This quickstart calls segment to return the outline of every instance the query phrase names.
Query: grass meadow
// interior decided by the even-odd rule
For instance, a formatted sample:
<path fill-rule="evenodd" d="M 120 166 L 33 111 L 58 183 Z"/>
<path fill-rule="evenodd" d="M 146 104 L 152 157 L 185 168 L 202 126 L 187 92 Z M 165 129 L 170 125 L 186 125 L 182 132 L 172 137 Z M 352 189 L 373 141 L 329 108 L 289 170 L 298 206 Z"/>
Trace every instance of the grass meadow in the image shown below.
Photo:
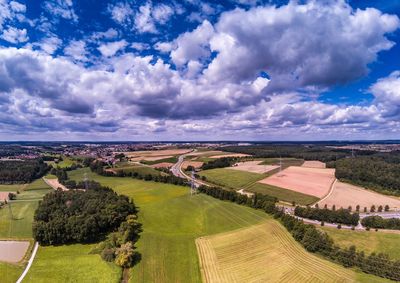
<path fill-rule="evenodd" d="M 277 198 L 282 201 L 293 203 L 293 200 L 296 204 L 307 205 L 314 203 L 320 199 L 316 197 L 304 194 L 290 190 L 273 186 L 266 184 L 259 183 L 255 183 L 245 190 L 252 192 L 264 194 L 276 197 Z"/>
<path fill-rule="evenodd" d="M 207 181 L 214 184 L 233 189 L 245 188 L 249 186 L 255 182 L 262 179 L 267 175 L 249 172 L 235 170 L 222 168 L 216 168 L 218 169 L 213 169 L 201 171 L 198 174 L 201 176 L 205 176 Z"/>
<path fill-rule="evenodd" d="M 379 252 L 387 254 L 393 259 L 400 260 L 400 249 L 399 245 L 400 241 L 400 234 L 396 233 L 390 233 L 379 230 L 376 233 L 375 230 L 365 231 L 354 231 L 334 228 L 328 227 L 318 227 L 327 233 L 333 239 L 335 243 L 342 247 L 349 247 L 354 244 L 357 248 L 357 249 L 369 253 L 375 252 L 379 253 Z"/>

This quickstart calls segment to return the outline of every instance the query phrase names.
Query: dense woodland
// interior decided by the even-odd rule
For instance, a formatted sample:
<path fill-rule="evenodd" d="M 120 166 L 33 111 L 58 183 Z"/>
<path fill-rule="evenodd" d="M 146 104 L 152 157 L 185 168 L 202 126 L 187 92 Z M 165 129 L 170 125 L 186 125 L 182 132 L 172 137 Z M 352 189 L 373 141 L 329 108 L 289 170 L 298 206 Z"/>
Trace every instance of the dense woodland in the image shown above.
<path fill-rule="evenodd" d="M 379 216 L 370 216 L 363 218 L 361 221 L 362 225 L 368 228 L 374 228 L 398 230 L 400 230 L 400 219 L 396 218 L 391 218 L 385 219 Z"/>
<path fill-rule="evenodd" d="M 341 248 L 335 245 L 333 240 L 324 232 L 319 230 L 312 225 L 306 224 L 301 220 L 299 220 L 292 216 L 284 213 L 283 209 L 279 208 L 275 205 L 275 201 L 273 197 L 262 195 L 257 195 L 251 198 L 231 191 L 227 191 L 221 188 L 216 187 L 214 188 L 201 186 L 198 191 L 222 200 L 227 200 L 259 209 L 263 209 L 266 213 L 271 214 L 283 224 L 288 231 L 292 234 L 293 238 L 297 241 L 309 252 L 317 253 L 334 261 L 346 267 L 356 267 L 364 272 L 385 278 L 400 281 L 400 261 L 391 260 L 388 255 L 380 253 L 381 254 L 372 253 L 367 255 L 362 251 L 357 251 L 355 245 L 348 248 Z"/>
<path fill-rule="evenodd" d="M 86 191 L 57 191 L 47 194 L 41 202 L 34 215 L 33 231 L 34 237 L 41 245 L 48 245 L 74 243 L 86 243 L 95 242 L 101 240 L 110 232 L 115 231 L 128 216 L 137 213 L 137 209 L 133 203 L 128 197 L 122 195 L 118 195 L 110 188 L 104 187 L 99 184 L 93 185 Z"/>
<path fill-rule="evenodd" d="M 359 220 L 359 213 L 352 213 L 347 209 L 341 208 L 337 210 L 321 209 L 317 208 L 305 207 L 296 206 L 294 211 L 295 215 L 300 217 L 305 218 L 321 221 L 332 223 L 337 223 L 356 226 Z"/>
<path fill-rule="evenodd" d="M 230 157 L 224 157 L 216 159 L 203 164 L 201 168 L 203 170 L 205 170 L 219 168 L 229 167 L 236 163 L 239 159 L 240 158 Z"/>
<path fill-rule="evenodd" d="M 398 152 L 394 152 L 389 154 L 379 154 L 371 156 L 360 156 L 353 158 L 342 159 L 328 164 L 328 166 L 336 168 L 336 177 L 341 180 L 347 181 L 379 191 L 389 193 L 400 195 L 400 156 Z"/>
<path fill-rule="evenodd" d="M 283 157 L 281 158 L 289 157 L 302 159 L 307 160 L 319 160 L 323 162 L 333 161 L 339 159 L 344 158 L 351 155 L 351 151 L 347 150 L 336 149 L 330 148 L 323 146 L 311 145 L 307 146 L 303 145 L 253 145 L 249 146 L 232 146 L 222 147 L 218 149 L 225 151 L 248 154 L 252 155 L 258 158 L 276 158 Z M 372 154 L 369 152 L 364 152 L 361 154 Z"/>
<path fill-rule="evenodd" d="M 32 159 L 34 160 L 28 159 L 30 160 L 17 161 L 13 161 L 9 160 L 5 161 L 0 161 L 0 184 L 28 183 L 33 181 L 33 180 L 41 177 L 48 172 L 51 167 L 44 163 L 42 159 Z"/>

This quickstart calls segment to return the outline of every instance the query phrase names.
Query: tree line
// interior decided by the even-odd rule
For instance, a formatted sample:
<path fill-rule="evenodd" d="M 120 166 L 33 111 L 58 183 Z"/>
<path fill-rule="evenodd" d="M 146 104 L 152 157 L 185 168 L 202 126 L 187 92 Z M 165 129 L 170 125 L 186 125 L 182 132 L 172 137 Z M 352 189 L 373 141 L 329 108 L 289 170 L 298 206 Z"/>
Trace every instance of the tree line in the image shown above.
<path fill-rule="evenodd" d="M 6 160 L 8 161 L 0 161 L 0 184 L 4 184 L 27 183 L 31 182 L 34 180 L 41 177 L 49 171 L 51 167 L 44 163 L 42 159 L 38 158 L 38 159 L 18 161 Z"/>
<path fill-rule="evenodd" d="M 219 168 L 229 167 L 236 163 L 239 159 L 240 158 L 234 157 L 224 157 L 216 159 L 203 164 L 201 167 L 202 170 L 205 170 Z"/>
<path fill-rule="evenodd" d="M 400 219 L 395 218 L 391 218 L 385 219 L 380 216 L 370 216 L 363 218 L 361 221 L 362 225 L 368 228 L 385 229 L 400 230 Z"/>
<path fill-rule="evenodd" d="M 209 187 L 201 186 L 198 191 L 222 200 L 226 200 L 240 204 L 264 210 L 267 213 L 273 215 L 275 219 L 278 219 L 291 234 L 295 240 L 299 242 L 306 250 L 313 253 L 317 253 L 334 261 L 346 267 L 357 267 L 366 273 L 393 280 L 400 281 L 400 261 L 391 260 L 387 254 L 378 253 L 380 254 L 372 253 L 367 255 L 362 251 L 357 251 L 354 245 L 348 248 L 342 248 L 334 244 L 334 241 L 324 232 L 319 230 L 312 225 L 303 223 L 303 221 L 285 213 L 283 208 L 280 208 L 275 205 L 276 202 L 273 197 L 262 195 L 258 201 L 257 196 L 250 197 L 216 187 Z"/>
<path fill-rule="evenodd" d="M 330 210 L 326 208 L 320 209 L 321 208 L 304 207 L 296 206 L 294 212 L 295 215 L 304 218 L 332 223 L 337 223 L 356 226 L 358 223 L 360 218 L 358 213 L 352 213 L 347 209 L 341 208 L 337 210 Z"/>
<path fill-rule="evenodd" d="M 90 164 L 91 171 L 103 176 L 110 177 L 129 177 L 142 180 L 173 184 L 176 185 L 187 186 L 191 184 L 186 179 L 175 176 L 171 174 L 167 175 L 140 174 L 139 172 L 127 172 L 123 170 L 118 170 L 116 173 L 109 171 L 104 170 L 104 167 L 106 164 L 100 161 L 95 161 Z"/>

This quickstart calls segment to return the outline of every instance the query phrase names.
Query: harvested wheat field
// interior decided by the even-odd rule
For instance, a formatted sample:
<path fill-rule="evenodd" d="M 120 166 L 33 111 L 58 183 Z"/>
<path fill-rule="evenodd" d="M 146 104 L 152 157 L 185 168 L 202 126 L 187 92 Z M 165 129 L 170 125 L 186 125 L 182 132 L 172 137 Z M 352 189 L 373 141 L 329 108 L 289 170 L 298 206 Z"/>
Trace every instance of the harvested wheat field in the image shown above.
<path fill-rule="evenodd" d="M 305 251 L 291 236 L 280 223 L 269 219 L 266 223 L 224 233 L 198 238 L 196 244 L 199 256 L 203 282 L 209 283 L 214 282 L 226 283 L 237 282 L 355 282 L 356 273 L 352 271 L 318 257 Z"/>
<path fill-rule="evenodd" d="M 331 186 L 335 179 L 335 169 L 330 169 L 310 168 L 304 167 L 291 166 L 278 173 L 259 181 L 261 183 L 270 185 L 291 190 L 305 194 L 315 196 L 321 198 L 327 195 L 329 191 Z"/>
<path fill-rule="evenodd" d="M 123 152 L 126 156 L 131 157 L 143 157 L 160 156 L 164 156 L 164 158 L 172 157 L 172 156 L 184 154 L 192 151 L 192 149 L 166 149 L 164 150 L 157 150 L 141 151 Z M 117 153 L 119 152 L 114 152 Z"/>
<path fill-rule="evenodd" d="M 222 151 L 214 150 L 211 150 L 207 151 L 196 151 L 188 154 L 187 156 L 205 156 L 220 155 L 225 153 Z"/>
<path fill-rule="evenodd" d="M 246 157 L 251 156 L 247 154 L 235 153 L 228 153 L 226 154 L 218 155 L 210 156 L 210 158 L 215 158 L 215 159 L 219 158 L 228 157 Z"/>
<path fill-rule="evenodd" d="M 184 161 L 182 164 L 182 169 L 185 170 L 186 170 L 188 166 L 191 166 L 195 168 L 199 168 L 205 163 L 198 161 Z"/>
<path fill-rule="evenodd" d="M 0 261 L 4 262 L 15 263 L 21 261 L 24 257 L 28 249 L 30 244 L 29 241 L 0 241 Z"/>
<path fill-rule="evenodd" d="M 263 174 L 278 168 L 280 167 L 276 165 L 261 165 L 259 164 L 263 162 L 261 161 L 249 161 L 245 162 L 240 162 L 235 164 L 234 166 L 228 168 L 230 169 L 242 171 L 257 173 Z"/>
<path fill-rule="evenodd" d="M 174 165 L 173 163 L 165 162 L 160 162 L 162 163 L 158 163 L 156 164 L 150 165 L 150 167 L 155 168 L 169 168 L 173 166 Z"/>
<path fill-rule="evenodd" d="M 332 207 L 334 205 L 338 208 L 340 207 L 347 208 L 352 205 L 353 209 L 359 204 L 362 210 L 365 207 L 370 208 L 373 204 L 377 207 L 380 205 L 384 206 L 389 205 L 390 209 L 399 210 L 400 208 L 400 199 L 395 197 L 386 196 L 372 191 L 367 190 L 361 187 L 337 181 L 334 185 L 331 194 L 319 202 L 319 206 L 324 206 L 325 204 L 329 207 Z"/>
<path fill-rule="evenodd" d="M 168 155 L 166 156 L 145 156 L 131 157 L 130 160 L 135 162 L 144 160 L 145 161 L 155 161 L 170 158 L 174 157 L 172 155 Z"/>
<path fill-rule="evenodd" d="M 304 164 L 303 162 L 302 167 L 315 168 L 326 168 L 326 164 L 324 162 L 318 161 L 304 161 Z"/>

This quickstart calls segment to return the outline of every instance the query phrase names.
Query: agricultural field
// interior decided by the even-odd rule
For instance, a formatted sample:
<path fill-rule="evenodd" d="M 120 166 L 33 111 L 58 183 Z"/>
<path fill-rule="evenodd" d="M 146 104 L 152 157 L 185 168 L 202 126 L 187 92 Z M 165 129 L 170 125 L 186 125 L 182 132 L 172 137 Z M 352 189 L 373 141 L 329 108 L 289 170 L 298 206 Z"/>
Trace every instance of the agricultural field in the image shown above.
<path fill-rule="evenodd" d="M 280 158 L 282 159 L 276 158 L 266 158 L 259 164 L 264 165 L 279 165 L 281 161 L 282 163 L 282 169 L 284 169 L 290 166 L 301 166 L 304 162 L 304 160 L 302 159 L 290 158 Z"/>
<path fill-rule="evenodd" d="M 357 248 L 357 249 L 369 253 L 375 252 L 379 253 L 379 252 L 387 254 L 393 259 L 400 260 L 400 249 L 399 245 L 400 241 L 400 234 L 381 230 L 377 232 L 373 231 L 357 230 L 354 231 L 329 227 L 323 226 L 325 227 L 319 227 L 317 228 L 327 233 L 334 241 L 338 245 L 342 247 L 349 247 L 354 244 Z"/>
<path fill-rule="evenodd" d="M 200 161 L 184 161 L 181 166 L 183 170 L 186 170 L 188 166 L 191 166 L 195 168 L 200 168 L 204 163 Z"/>
<path fill-rule="evenodd" d="M 178 160 L 179 159 L 175 156 L 171 157 L 165 158 L 164 157 L 160 159 L 149 161 L 151 160 L 140 160 L 141 163 L 148 165 L 155 165 L 161 163 L 173 163 L 173 164 L 177 162 Z"/>
<path fill-rule="evenodd" d="M 279 165 L 263 165 L 259 163 L 263 162 L 259 160 L 257 161 L 251 161 L 239 162 L 234 165 L 235 166 L 229 167 L 229 169 L 242 171 L 255 173 L 262 174 L 267 173 L 276 169 L 279 168 Z"/>
<path fill-rule="evenodd" d="M 4 190 L 16 192 L 17 190 L 21 192 L 17 196 L 17 200 L 11 203 L 11 210 L 8 206 L 0 209 L 0 239 L 28 240 L 32 243 L 32 224 L 34 212 L 38 205 L 38 201 L 43 198 L 43 196 L 51 190 L 44 182 L 42 179 L 38 179 L 29 184 L 15 185 L 1 185 L 0 190 Z M 14 283 L 19 277 L 23 270 L 26 258 L 23 261 L 17 264 L 12 264 L 0 262 L 0 273 L 2 276 L 0 281 L 7 283 Z"/>
<path fill-rule="evenodd" d="M 191 152 L 193 150 L 191 149 L 167 149 L 163 150 L 157 150 L 141 151 L 123 152 L 128 158 L 131 162 L 132 161 L 150 162 L 150 163 L 146 163 L 150 165 L 152 161 L 156 163 L 153 164 L 160 162 L 168 162 L 172 160 L 175 160 L 176 156 Z"/>
<path fill-rule="evenodd" d="M 321 198 L 327 195 L 330 190 L 331 186 L 335 179 L 335 169 L 330 169 L 310 168 L 302 167 L 291 166 L 276 174 L 266 178 L 258 182 L 265 184 L 283 188 L 305 194 Z"/>
<path fill-rule="evenodd" d="M 111 282 L 118 282 L 121 275 L 121 269 L 114 264 L 103 261 L 99 255 L 90 253 L 96 245 L 89 245 L 76 244 L 72 245 L 39 247 L 36 257 L 32 265 L 30 270 L 24 280 L 24 282 L 44 282 L 102 282 L 106 283 Z"/>
<path fill-rule="evenodd" d="M 322 169 L 326 168 L 326 163 L 319 161 L 304 161 L 304 164 L 303 162 L 302 167 L 315 168 L 320 168 Z"/>
<path fill-rule="evenodd" d="M 305 251 L 301 245 L 297 243 L 281 224 L 273 220 L 268 220 L 260 224 L 237 230 L 219 234 L 198 238 L 196 243 L 199 253 L 203 282 L 209 283 L 214 282 L 302 282 L 389 282 L 376 277 L 355 272 L 323 259 Z"/>
<path fill-rule="evenodd" d="M 249 226 L 269 218 L 269 216 L 261 211 L 256 211 L 250 208 L 227 202 L 223 202 L 205 195 L 189 196 L 189 188 L 165 184 L 141 181 L 128 178 L 108 177 L 98 176 L 85 169 L 69 172 L 70 179 L 81 180 L 84 172 L 88 172 L 88 177 L 112 188 L 119 193 L 133 197 L 136 205 L 140 208 L 139 219 L 143 224 L 144 230 L 138 243 L 138 250 L 142 255 L 142 261 L 131 270 L 131 282 L 201 282 L 201 277 L 198 262 L 195 239 L 199 237 Z M 47 262 L 49 271 L 53 268 L 51 262 Z"/>
<path fill-rule="evenodd" d="M 259 193 L 269 195 L 277 198 L 282 201 L 291 203 L 294 202 L 301 205 L 309 205 L 315 203 L 320 199 L 317 197 L 300 193 L 292 190 L 289 190 L 257 182 L 252 185 L 246 189 L 246 191 L 255 193 Z"/>
<path fill-rule="evenodd" d="M 139 174 L 144 176 L 145 175 L 160 176 L 161 174 L 161 172 L 149 166 L 144 166 L 132 164 L 131 165 L 127 165 L 118 167 L 117 168 L 107 169 L 116 173 L 119 171 L 123 171 L 126 173 L 133 173 L 135 172 Z"/>
<path fill-rule="evenodd" d="M 389 205 L 390 209 L 394 209 L 396 210 L 400 209 L 400 198 L 385 195 L 365 189 L 361 187 L 338 181 L 333 186 L 332 193 L 326 198 L 322 199 L 319 203 L 320 206 L 325 206 L 326 204 L 329 208 L 334 205 L 337 207 L 342 207 L 346 208 L 350 206 L 354 208 L 358 205 L 360 205 L 362 211 L 365 206 L 369 210 L 372 205 L 378 206 L 383 205 L 381 206 Z"/>
<path fill-rule="evenodd" d="M 249 186 L 255 182 L 260 180 L 266 177 L 262 174 L 229 169 L 227 168 L 218 168 L 216 169 L 205 170 L 197 173 L 201 176 L 205 176 L 207 181 L 212 183 L 218 185 L 233 189 L 237 189 L 244 188 Z"/>

